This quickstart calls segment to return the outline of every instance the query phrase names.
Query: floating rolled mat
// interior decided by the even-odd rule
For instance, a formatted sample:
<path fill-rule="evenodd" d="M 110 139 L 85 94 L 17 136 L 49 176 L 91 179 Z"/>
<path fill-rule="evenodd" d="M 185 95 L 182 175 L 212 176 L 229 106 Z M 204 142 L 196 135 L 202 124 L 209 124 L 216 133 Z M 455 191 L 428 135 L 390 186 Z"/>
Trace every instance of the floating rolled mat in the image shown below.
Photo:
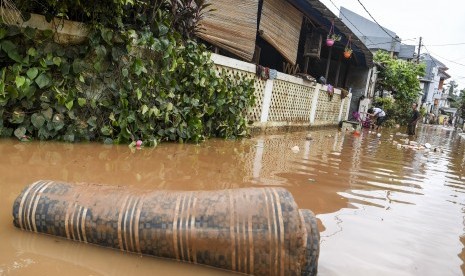
<path fill-rule="evenodd" d="M 250 188 L 215 191 L 195 191 L 189 192 L 167 191 L 141 191 L 130 188 L 89 184 L 74 184 L 52 181 L 38 181 L 26 187 L 16 199 L 13 206 L 14 225 L 21 229 L 63 237 L 74 240 L 141 254 L 206 265 L 247 274 L 260 275 L 316 275 L 319 251 L 319 236 L 315 216 L 308 210 L 299 210 L 292 196 L 287 190 L 280 188 Z"/>

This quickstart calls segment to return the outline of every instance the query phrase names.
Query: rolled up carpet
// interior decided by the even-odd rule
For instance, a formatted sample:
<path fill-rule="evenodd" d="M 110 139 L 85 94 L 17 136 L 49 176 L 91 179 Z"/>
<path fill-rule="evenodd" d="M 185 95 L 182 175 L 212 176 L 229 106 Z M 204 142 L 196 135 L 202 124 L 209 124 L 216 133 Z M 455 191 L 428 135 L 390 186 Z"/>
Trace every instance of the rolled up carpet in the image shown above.
<path fill-rule="evenodd" d="M 316 275 L 319 249 L 319 236 L 314 216 L 309 210 L 299 210 L 290 193 L 283 188 L 250 188 L 230 190 L 181 192 L 175 191 L 141 191 L 129 188 L 88 184 L 74 184 L 52 181 L 38 181 L 26 187 L 16 199 L 13 206 L 14 225 L 21 229 L 63 237 L 74 240 L 136 253 L 185 261 L 253 275 Z"/>

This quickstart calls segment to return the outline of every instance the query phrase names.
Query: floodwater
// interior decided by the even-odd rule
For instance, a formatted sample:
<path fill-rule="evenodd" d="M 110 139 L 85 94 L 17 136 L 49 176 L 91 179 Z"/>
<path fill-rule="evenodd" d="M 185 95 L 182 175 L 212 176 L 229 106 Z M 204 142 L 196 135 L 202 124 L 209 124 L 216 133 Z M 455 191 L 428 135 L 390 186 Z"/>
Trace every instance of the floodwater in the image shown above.
<path fill-rule="evenodd" d="M 332 129 L 311 132 L 313 141 L 306 141 L 306 132 L 260 136 L 239 141 L 210 140 L 199 145 L 185 144 L 163 144 L 154 149 L 131 150 L 126 146 L 110 146 L 98 144 L 73 144 L 46 142 L 21 143 L 13 140 L 0 140 L 0 275 L 235 275 L 231 273 L 210 268 L 138 255 L 19 230 L 13 226 L 11 212 L 13 200 L 27 184 L 43 179 L 122 185 L 146 189 L 191 190 L 210 190 L 245 187 L 278 186 L 287 188 L 293 195 L 300 208 L 311 209 L 318 215 L 321 238 L 321 249 L 318 275 L 465 275 L 465 140 L 451 130 L 440 127 L 424 126 L 418 130 L 417 142 L 430 144 L 442 150 L 435 152 L 416 151 L 411 149 L 398 149 L 393 145 L 389 134 L 398 130 L 386 130 L 380 139 L 365 130 L 359 137 Z M 297 145 L 300 150 L 296 153 L 290 149 Z"/>

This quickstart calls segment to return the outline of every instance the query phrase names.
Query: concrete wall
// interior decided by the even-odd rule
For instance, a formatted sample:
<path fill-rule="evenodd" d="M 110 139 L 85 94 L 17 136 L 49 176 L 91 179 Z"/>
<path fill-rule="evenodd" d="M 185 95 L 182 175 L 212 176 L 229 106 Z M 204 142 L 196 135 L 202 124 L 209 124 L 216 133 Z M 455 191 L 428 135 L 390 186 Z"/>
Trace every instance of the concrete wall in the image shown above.
<path fill-rule="evenodd" d="M 256 101 L 255 106 L 251 107 L 248 113 L 248 119 L 253 122 L 253 127 L 265 130 L 268 128 L 281 127 L 300 127 L 323 126 L 333 126 L 338 125 L 341 120 L 347 120 L 352 94 L 350 94 L 342 100 L 340 89 L 334 89 L 334 94 L 331 98 L 327 91 L 328 87 L 283 73 L 278 72 L 275 79 L 262 80 L 255 75 L 256 65 L 212 53 L 212 60 L 216 64 L 218 73 L 241 79 L 255 79 L 255 92 Z"/>
<path fill-rule="evenodd" d="M 353 112 L 359 111 L 359 103 L 361 95 L 367 97 L 366 93 L 370 85 L 370 79 L 372 76 L 372 72 L 370 69 L 361 67 L 349 67 L 349 73 L 347 77 L 347 85 L 352 93 L 352 97 L 349 112 L 349 118 Z"/>
<path fill-rule="evenodd" d="M 63 19 L 55 18 L 50 22 L 47 22 L 43 15 L 35 14 L 31 14 L 31 18 L 27 21 L 23 21 L 19 15 L 17 17 L 19 20 L 13 24 L 19 27 L 24 28 L 28 27 L 35 28 L 39 30 L 54 30 L 54 38 L 55 42 L 62 44 L 77 44 L 81 43 L 86 39 L 89 32 L 84 23 L 78 22 Z M 4 12 L 7 13 L 15 13 L 14 11 L 6 9 L 0 8 L 0 13 Z"/>

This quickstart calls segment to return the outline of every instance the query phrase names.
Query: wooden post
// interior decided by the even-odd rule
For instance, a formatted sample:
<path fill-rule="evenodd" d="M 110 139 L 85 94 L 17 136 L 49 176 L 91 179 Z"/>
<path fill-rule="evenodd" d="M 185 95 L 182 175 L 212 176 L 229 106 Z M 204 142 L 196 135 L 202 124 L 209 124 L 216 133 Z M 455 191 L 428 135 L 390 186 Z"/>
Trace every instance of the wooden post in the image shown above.
<path fill-rule="evenodd" d="M 334 84 L 334 87 L 338 87 L 338 83 L 339 79 L 340 71 L 342 60 L 341 62 L 342 58 L 340 55 L 338 62 L 336 76 Z"/>
<path fill-rule="evenodd" d="M 346 71 L 344 77 L 343 83 L 343 87 L 347 87 L 348 73 L 349 75 L 350 68 L 351 66 L 349 62 L 347 65 Z"/>
<path fill-rule="evenodd" d="M 328 83 L 328 76 L 330 65 L 332 53 L 332 47 L 330 47 L 329 52 L 326 68 L 325 78 Z"/>
<path fill-rule="evenodd" d="M 304 68 L 303 72 L 304 74 L 308 74 L 309 57 L 310 56 L 305 56 L 304 64 Z"/>

